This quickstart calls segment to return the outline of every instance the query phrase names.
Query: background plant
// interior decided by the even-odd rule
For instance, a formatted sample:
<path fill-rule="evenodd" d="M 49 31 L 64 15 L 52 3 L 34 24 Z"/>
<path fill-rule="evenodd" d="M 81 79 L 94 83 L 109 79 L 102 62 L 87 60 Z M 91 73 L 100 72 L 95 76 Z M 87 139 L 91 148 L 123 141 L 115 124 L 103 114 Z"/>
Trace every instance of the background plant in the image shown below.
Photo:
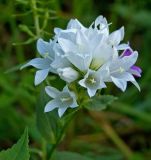
<path fill-rule="evenodd" d="M 35 44 L 35 40 L 41 36 L 46 39 L 47 39 L 53 34 L 52 31 L 55 26 L 64 27 L 69 19 L 72 17 L 76 17 L 81 20 L 81 22 L 87 25 L 98 15 L 102 14 L 107 17 L 110 22 L 114 22 L 113 29 L 117 28 L 124 24 L 126 31 L 126 36 L 125 41 L 129 39 L 133 47 L 139 51 L 140 55 L 138 64 L 142 66 L 144 74 L 139 82 L 142 90 L 140 94 L 137 91 L 133 86 L 131 87 L 123 94 L 112 86 L 106 91 L 106 94 L 111 93 L 120 97 L 118 101 L 114 103 L 104 112 L 102 112 L 98 115 L 91 111 L 91 116 L 85 111 L 81 111 L 75 119 L 69 126 L 67 136 L 69 141 L 66 141 L 66 136 L 58 148 L 60 150 L 68 150 L 74 152 L 78 152 L 88 157 L 92 157 L 96 159 L 122 159 L 128 155 L 133 153 L 135 159 L 150 159 L 151 138 L 150 135 L 151 130 L 150 125 L 151 120 L 150 115 L 150 106 L 151 102 L 150 95 L 151 95 L 150 88 L 151 71 L 149 67 L 150 63 L 150 41 L 151 33 L 150 29 L 151 25 L 150 20 L 150 12 L 149 7 L 151 2 L 149 0 L 143 1 L 140 0 L 136 1 L 100 1 L 84 0 L 81 2 L 74 0 L 70 2 L 65 0 L 61 1 L 37 1 L 36 5 L 39 10 L 36 9 L 36 14 L 33 8 L 33 2 L 29 1 L 12 1 L 2 0 L 0 3 L 1 12 L 0 21 L 1 43 L 0 50 L 1 56 L 0 60 L 1 64 L 0 85 L 1 92 L 0 101 L 0 148 L 5 149 L 11 146 L 20 136 L 27 125 L 29 129 L 31 159 L 45 158 L 46 149 L 46 142 L 39 133 L 36 126 L 35 114 L 36 98 L 40 91 L 41 87 L 35 90 L 34 85 L 32 85 L 33 79 L 33 70 L 31 69 L 31 74 L 26 73 L 30 71 L 4 73 L 8 68 L 17 69 L 12 67 L 34 57 L 36 53 Z M 45 29 L 39 32 L 35 27 L 35 15 L 39 16 L 39 24 L 40 28 L 43 27 L 44 22 L 46 19 Z M 127 144 L 126 145 L 128 153 L 122 153 L 120 149 L 121 143 Z M 29 44 L 27 45 L 11 45 L 14 43 L 16 44 L 20 43 Z M 51 77 L 51 84 L 57 84 L 53 81 L 55 77 Z M 65 157 L 68 153 L 63 153 Z M 59 83 L 61 88 L 63 84 Z M 47 17 L 46 13 L 50 16 Z"/>

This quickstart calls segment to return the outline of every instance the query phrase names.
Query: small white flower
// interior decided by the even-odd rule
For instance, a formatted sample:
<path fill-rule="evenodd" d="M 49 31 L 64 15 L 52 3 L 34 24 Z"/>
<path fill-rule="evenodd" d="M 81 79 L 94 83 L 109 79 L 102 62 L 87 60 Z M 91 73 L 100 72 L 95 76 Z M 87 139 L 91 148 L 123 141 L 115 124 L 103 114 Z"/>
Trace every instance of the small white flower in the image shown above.
<path fill-rule="evenodd" d="M 127 82 L 129 81 L 133 83 L 138 89 L 139 91 L 140 89 L 140 88 L 138 84 L 130 71 L 130 69 L 135 63 L 137 59 L 138 55 L 138 53 L 136 51 L 131 54 L 131 55 L 120 58 L 120 57 L 111 61 L 107 64 L 109 69 L 109 73 L 110 71 L 108 78 L 106 77 L 105 81 L 112 82 L 119 88 L 123 91 L 125 91 L 127 86 Z"/>
<path fill-rule="evenodd" d="M 66 86 L 64 87 L 62 92 L 53 87 L 48 86 L 44 88 L 46 89 L 45 90 L 48 95 L 54 99 L 50 101 L 46 104 L 44 111 L 47 112 L 54 110 L 56 108 L 58 108 L 58 113 L 59 117 L 63 117 L 62 116 L 67 109 L 68 108 L 74 108 L 78 106 L 77 102 L 76 101 L 76 97 L 74 93 L 70 91 L 69 92 L 68 86 Z"/>
<path fill-rule="evenodd" d="M 51 64 L 53 61 L 55 53 L 54 53 L 53 49 L 52 49 L 55 43 L 56 42 L 50 41 L 49 43 L 44 41 L 41 39 L 40 38 L 37 42 L 37 47 L 39 54 L 44 58 L 35 58 L 31 60 L 26 64 L 21 67 L 21 69 L 26 68 L 24 67 L 32 66 L 38 69 L 40 69 L 36 72 L 35 77 L 35 83 L 34 81 L 35 85 L 41 84 L 40 83 L 44 80 L 45 80 L 48 75 L 49 72 L 56 73 L 56 72 L 51 66 Z"/>
<path fill-rule="evenodd" d="M 60 77 L 60 78 L 69 83 L 70 83 L 76 80 L 77 78 L 78 80 L 79 74 L 77 71 L 70 67 L 65 67 L 67 68 L 59 68 L 57 71 Z"/>
<path fill-rule="evenodd" d="M 103 77 L 106 73 L 106 71 L 105 70 L 99 71 L 88 70 L 87 74 L 85 75 L 84 79 L 80 80 L 79 83 L 80 85 L 88 89 L 87 90 L 87 91 L 90 97 L 94 96 L 97 90 L 99 89 L 106 88 L 106 86 L 102 79 L 104 78 Z M 101 77 L 102 75 L 102 78 Z"/>

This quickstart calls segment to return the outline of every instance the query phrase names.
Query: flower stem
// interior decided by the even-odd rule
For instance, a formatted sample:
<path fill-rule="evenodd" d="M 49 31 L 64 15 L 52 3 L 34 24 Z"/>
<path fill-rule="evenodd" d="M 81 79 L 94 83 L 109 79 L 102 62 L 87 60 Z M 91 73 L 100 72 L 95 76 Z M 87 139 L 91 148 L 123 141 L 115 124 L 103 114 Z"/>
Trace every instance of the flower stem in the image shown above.
<path fill-rule="evenodd" d="M 63 135 L 64 135 L 64 133 L 72 119 L 74 118 L 78 110 L 82 107 L 78 107 L 80 108 L 78 109 L 71 114 L 68 118 L 63 126 L 59 135 L 57 139 L 55 145 L 54 143 L 51 149 L 49 152 L 47 158 L 48 156 L 48 160 L 50 160 L 51 157 L 54 151 L 59 144 L 61 140 Z"/>
<path fill-rule="evenodd" d="M 106 134 L 113 142 L 125 156 L 128 160 L 129 159 L 131 158 L 133 154 L 129 147 L 126 145 L 124 141 L 120 138 L 116 132 L 109 123 L 104 117 L 102 113 L 100 116 L 100 113 L 93 112 L 92 114 L 90 111 L 90 115 L 94 118 L 92 119 L 95 119 L 103 130 Z"/>
<path fill-rule="evenodd" d="M 40 29 L 39 18 L 37 11 L 37 9 L 36 0 L 31 0 L 31 7 L 33 12 L 34 24 L 34 25 L 36 29 L 36 36 L 39 37 L 40 37 L 40 31 L 41 33 Z"/>

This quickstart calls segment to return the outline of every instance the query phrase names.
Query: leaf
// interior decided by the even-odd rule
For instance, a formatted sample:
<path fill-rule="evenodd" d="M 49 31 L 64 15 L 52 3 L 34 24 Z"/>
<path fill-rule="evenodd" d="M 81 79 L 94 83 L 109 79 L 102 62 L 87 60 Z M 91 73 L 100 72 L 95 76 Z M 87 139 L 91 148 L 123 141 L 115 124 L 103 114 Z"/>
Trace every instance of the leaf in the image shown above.
<path fill-rule="evenodd" d="M 24 133 L 20 139 L 19 139 L 17 143 L 12 146 L 13 147 L 5 151 L 1 151 L 0 154 L 0 160 L 29 160 L 30 155 L 29 155 L 28 140 L 29 142 L 28 137 L 28 131 L 29 130 L 25 129 Z"/>
<path fill-rule="evenodd" d="M 87 102 L 85 103 L 85 107 L 90 110 L 96 111 L 100 111 L 106 108 L 108 104 L 109 106 L 113 101 L 117 99 L 118 98 L 111 95 L 102 95 L 100 96 L 96 96 L 92 98 Z"/>
<path fill-rule="evenodd" d="M 19 28 L 22 29 L 20 30 L 28 34 L 29 36 L 34 37 L 35 37 L 34 33 L 27 27 L 29 26 L 23 25 L 21 24 L 20 26 L 19 24 Z"/>
<path fill-rule="evenodd" d="M 143 154 L 139 153 L 135 152 L 137 153 L 134 153 L 130 159 L 131 160 L 144 160 L 144 158 Z"/>
<path fill-rule="evenodd" d="M 31 43 L 37 39 L 37 37 L 33 37 L 35 38 L 30 38 L 27 40 L 23 42 L 19 42 L 13 43 L 11 44 L 15 46 L 20 45 L 26 45 Z"/>
<path fill-rule="evenodd" d="M 44 113 L 44 108 L 46 104 L 50 99 L 48 99 L 48 97 L 45 92 L 43 88 L 40 95 L 40 96 L 38 100 L 36 112 L 36 115 L 37 127 L 40 133 L 43 137 L 47 141 L 52 144 L 55 144 L 57 140 L 57 136 L 58 138 L 60 134 L 60 131 L 62 127 L 61 119 L 59 118 L 57 113 L 56 110 L 50 111 L 52 112 Z"/>
<path fill-rule="evenodd" d="M 7 74 L 18 71 L 19 69 L 20 71 L 20 69 L 23 64 L 19 64 L 19 65 L 14 66 L 11 68 L 5 71 L 6 75 Z"/>
<path fill-rule="evenodd" d="M 77 153 L 64 151 L 60 152 L 58 151 L 54 153 L 52 157 L 52 160 L 91 160 L 93 159 L 84 156 Z"/>

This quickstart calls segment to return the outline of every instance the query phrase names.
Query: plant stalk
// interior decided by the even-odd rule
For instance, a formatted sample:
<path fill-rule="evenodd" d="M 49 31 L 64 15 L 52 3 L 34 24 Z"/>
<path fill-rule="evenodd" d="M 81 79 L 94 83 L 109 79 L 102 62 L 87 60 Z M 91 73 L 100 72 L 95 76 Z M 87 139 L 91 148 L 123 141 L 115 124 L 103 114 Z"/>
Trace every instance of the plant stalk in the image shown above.
<path fill-rule="evenodd" d="M 106 134 L 119 149 L 124 154 L 127 159 L 130 159 L 131 158 L 133 154 L 129 147 L 126 145 L 124 141 L 120 138 L 116 132 L 105 118 L 102 113 L 100 116 L 100 113 L 93 112 L 92 114 L 90 111 L 90 114 L 94 120 L 96 120 L 100 126 Z"/>

